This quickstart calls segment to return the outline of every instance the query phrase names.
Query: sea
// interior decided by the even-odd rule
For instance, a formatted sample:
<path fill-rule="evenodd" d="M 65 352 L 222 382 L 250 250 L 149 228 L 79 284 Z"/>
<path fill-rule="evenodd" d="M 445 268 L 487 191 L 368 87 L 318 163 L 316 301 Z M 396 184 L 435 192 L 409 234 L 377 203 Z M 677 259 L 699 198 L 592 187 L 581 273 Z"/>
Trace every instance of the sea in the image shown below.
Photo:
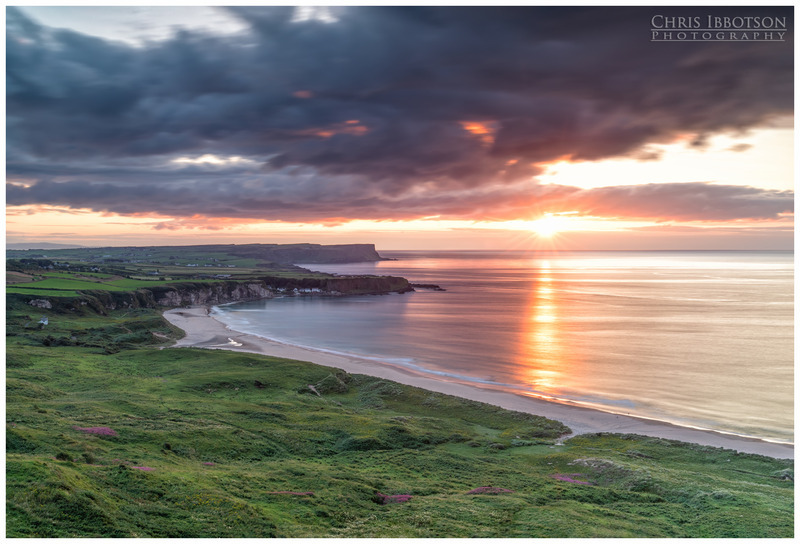
<path fill-rule="evenodd" d="M 414 283 L 435 284 L 446 290 L 418 289 L 412 293 L 377 296 L 296 296 L 219 306 L 213 310 L 216 317 L 235 330 L 314 349 L 362 357 L 440 379 L 698 428 L 786 443 L 794 442 L 794 347 L 793 251 L 632 251 L 628 252 L 386 251 L 380 255 L 395 260 L 335 265 L 301 264 L 304 268 L 338 274 L 400 275 Z"/>

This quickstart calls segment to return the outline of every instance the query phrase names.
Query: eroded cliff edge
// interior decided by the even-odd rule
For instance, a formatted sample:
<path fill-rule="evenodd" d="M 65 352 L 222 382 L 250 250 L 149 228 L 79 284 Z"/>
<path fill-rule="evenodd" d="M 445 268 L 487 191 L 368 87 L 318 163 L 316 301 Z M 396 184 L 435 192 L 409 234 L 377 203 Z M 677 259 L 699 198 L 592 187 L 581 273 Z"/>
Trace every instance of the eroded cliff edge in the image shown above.
<path fill-rule="evenodd" d="M 53 297 L 9 294 L 8 296 L 19 299 L 30 306 L 48 309 L 61 313 L 91 311 L 103 314 L 107 311 L 126 308 L 142 308 L 175 307 L 195 305 L 208 305 L 249 301 L 272 298 L 276 296 L 313 296 L 376 295 L 414 291 L 405 278 L 388 276 L 350 276 L 317 278 L 265 277 L 240 281 L 196 281 L 175 283 L 127 292 L 101 291 L 82 291 L 78 297 Z"/>

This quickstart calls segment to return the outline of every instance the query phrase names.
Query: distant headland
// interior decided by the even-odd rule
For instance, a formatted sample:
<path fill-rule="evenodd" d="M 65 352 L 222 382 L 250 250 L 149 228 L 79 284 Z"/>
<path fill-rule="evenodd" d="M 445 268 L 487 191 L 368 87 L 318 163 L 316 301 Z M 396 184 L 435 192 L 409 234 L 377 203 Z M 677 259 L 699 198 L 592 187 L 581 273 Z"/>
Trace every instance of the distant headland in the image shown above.
<path fill-rule="evenodd" d="M 188 257 L 194 253 L 208 254 L 219 253 L 242 259 L 253 259 L 259 262 L 279 263 L 283 264 L 296 263 L 325 263 L 374 262 L 384 260 L 377 252 L 374 244 L 351 244 L 325 245 L 310 243 L 296 244 L 222 244 L 179 246 L 140 246 L 85 248 L 71 248 L 67 249 L 48 247 L 24 250 L 8 249 L 6 257 L 13 259 L 36 258 L 77 258 L 84 257 L 94 262 L 110 261 L 119 262 L 159 262 L 159 256 L 165 254 L 174 261 L 180 259 L 184 254 Z"/>

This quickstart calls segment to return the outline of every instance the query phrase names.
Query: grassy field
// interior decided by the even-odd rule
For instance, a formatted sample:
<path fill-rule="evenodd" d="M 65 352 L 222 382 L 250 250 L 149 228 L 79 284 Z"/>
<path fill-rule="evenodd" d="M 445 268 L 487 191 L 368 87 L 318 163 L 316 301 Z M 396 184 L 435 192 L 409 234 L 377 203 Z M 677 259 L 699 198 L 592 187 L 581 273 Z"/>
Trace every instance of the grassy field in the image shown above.
<path fill-rule="evenodd" d="M 139 276 L 147 271 L 139 267 L 129 267 L 125 272 L 130 275 L 123 277 L 112 274 L 42 270 L 27 274 L 16 272 L 7 272 L 7 281 L 6 292 L 10 294 L 37 295 L 44 297 L 76 297 L 80 292 L 98 290 L 116 292 L 127 292 L 139 289 L 145 289 L 160 285 L 168 285 L 190 280 L 200 280 L 207 284 L 224 280 L 212 276 L 223 273 L 231 280 L 259 279 L 268 273 L 270 277 L 285 277 L 296 278 L 300 277 L 315 278 L 331 277 L 327 274 L 291 269 L 239 269 L 234 272 L 226 269 L 206 269 L 199 273 L 187 273 L 185 269 L 171 267 L 161 270 L 160 276 Z"/>
<path fill-rule="evenodd" d="M 301 243 L 297 244 L 263 244 L 172 246 L 80 248 L 60 249 L 6 250 L 7 259 L 27 261 L 43 259 L 63 265 L 80 266 L 89 263 L 101 266 L 115 267 L 119 270 L 140 270 L 191 274 L 192 270 L 201 271 L 219 270 L 223 273 L 237 273 L 239 268 L 250 269 L 276 266 L 292 269 L 291 263 L 350 262 L 380 259 L 372 245 L 359 244 L 327 246 Z"/>
<path fill-rule="evenodd" d="M 595 434 L 558 442 L 565 428 L 559 423 L 364 376 L 346 374 L 312 364 L 232 352 L 164 348 L 179 334 L 153 310 L 141 309 L 77 318 L 14 305 L 7 309 L 7 537 L 792 537 L 793 531 L 793 462 L 645 437 Z M 42 312 L 50 318 L 46 328 L 33 326 Z"/>
<path fill-rule="evenodd" d="M 155 286 L 198 281 L 202 282 L 259 280 L 267 276 L 271 278 L 330 278 L 329 274 L 313 272 L 284 262 L 270 262 L 255 258 L 246 258 L 221 251 L 211 251 L 207 248 L 226 246 L 208 246 L 204 249 L 189 246 L 185 247 L 136 247 L 54 250 L 8 250 L 6 292 L 10 294 L 46 297 L 75 297 L 86 291 L 130 292 L 139 289 L 147 289 Z"/>
<path fill-rule="evenodd" d="M 104 280 L 110 279 L 114 277 L 112 274 L 106 274 L 91 272 L 82 272 L 78 273 L 68 272 L 50 271 L 45 275 L 49 278 L 86 279 L 90 279 L 91 281 Z"/>
<path fill-rule="evenodd" d="M 170 280 L 162 280 L 154 279 L 150 280 L 121 278 L 111 279 L 98 279 L 94 281 L 86 279 L 74 279 L 62 273 L 60 277 L 53 277 L 48 272 L 46 279 L 23 284 L 19 287 L 13 286 L 7 286 L 7 293 L 26 294 L 40 294 L 54 296 L 69 296 L 67 295 L 54 295 L 49 291 L 61 291 L 75 293 L 80 290 L 84 291 L 91 290 L 98 290 L 122 292 L 151 287 L 155 285 L 166 285 L 174 282 Z M 211 283 L 216 280 L 204 280 Z"/>
<path fill-rule="evenodd" d="M 6 289 L 7 293 L 48 297 L 75 297 L 80 294 L 76 291 L 72 290 L 54 289 L 29 288 L 13 286 L 8 286 Z"/>

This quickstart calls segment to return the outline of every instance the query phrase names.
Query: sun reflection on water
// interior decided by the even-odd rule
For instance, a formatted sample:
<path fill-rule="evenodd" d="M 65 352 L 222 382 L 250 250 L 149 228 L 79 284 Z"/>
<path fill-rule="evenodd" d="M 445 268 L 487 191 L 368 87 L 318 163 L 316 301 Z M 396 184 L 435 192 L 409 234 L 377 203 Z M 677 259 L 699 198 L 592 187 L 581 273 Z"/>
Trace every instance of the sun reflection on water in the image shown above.
<path fill-rule="evenodd" d="M 532 271 L 532 279 L 534 283 L 526 308 L 520 345 L 520 351 L 517 362 L 521 380 L 537 392 L 546 395 L 557 395 L 563 386 L 566 371 L 570 364 L 569 355 L 563 340 L 563 320 L 556 290 L 553 285 L 553 271 L 549 261 L 545 260 L 538 263 Z"/>

